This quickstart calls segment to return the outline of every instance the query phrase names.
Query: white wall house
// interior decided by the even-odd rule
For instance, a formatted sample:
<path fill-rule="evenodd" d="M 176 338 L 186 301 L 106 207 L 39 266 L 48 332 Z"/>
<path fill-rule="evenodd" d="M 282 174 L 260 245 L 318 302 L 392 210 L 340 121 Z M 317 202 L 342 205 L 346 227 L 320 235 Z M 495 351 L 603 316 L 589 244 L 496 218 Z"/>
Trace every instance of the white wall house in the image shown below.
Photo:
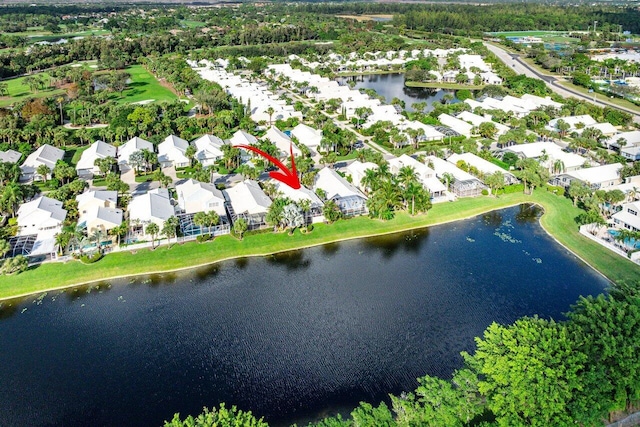
<path fill-rule="evenodd" d="M 42 179 L 37 173 L 37 168 L 41 165 L 46 165 L 51 172 L 58 160 L 62 160 L 64 156 L 64 151 L 58 148 L 46 144 L 41 146 L 27 157 L 21 166 L 21 180 Z M 47 179 L 51 178 L 51 173 L 48 173 Z"/>
<path fill-rule="evenodd" d="M 444 125 L 452 129 L 460 135 L 467 137 L 471 137 L 473 126 L 463 120 L 452 116 L 448 114 L 443 113 L 438 116 L 438 120 Z"/>
<path fill-rule="evenodd" d="M 640 211 L 640 202 L 635 201 L 633 202 L 624 204 L 619 212 L 615 213 L 612 217 L 614 223 L 618 228 L 622 228 L 634 231 L 640 231 L 640 216 L 638 216 Z"/>
<path fill-rule="evenodd" d="M 366 213 L 366 197 L 357 188 L 342 177 L 333 169 L 326 167 L 317 172 L 314 189 L 317 193 L 318 188 L 325 192 L 327 200 L 334 200 L 344 215 L 349 216 L 359 215 Z"/>
<path fill-rule="evenodd" d="M 130 156 L 135 152 L 145 150 L 145 149 L 151 152 L 154 152 L 154 145 L 150 142 L 141 138 L 137 137 L 133 137 L 124 144 L 118 148 L 118 162 L 121 167 L 125 166 L 126 167 L 130 166 L 129 163 Z"/>
<path fill-rule="evenodd" d="M 290 157 L 290 151 L 292 148 L 294 156 L 300 156 L 302 153 L 300 149 L 292 142 L 290 137 L 286 134 L 274 126 L 273 126 L 268 129 L 266 133 L 262 138 L 264 140 L 268 140 L 274 144 L 278 149 L 283 157 Z"/>
<path fill-rule="evenodd" d="M 308 201 L 310 209 L 306 214 L 306 219 L 307 223 L 313 222 L 315 223 L 324 221 L 324 217 L 322 211 L 324 204 L 320 198 L 311 190 L 303 186 L 298 189 L 295 189 L 283 183 L 276 180 L 272 180 L 276 188 L 276 191 L 284 197 L 289 199 L 297 203 L 304 201 Z"/>
<path fill-rule="evenodd" d="M 100 230 L 106 232 L 118 226 L 122 223 L 123 211 L 117 207 L 117 191 L 101 191 L 89 191 L 76 196 L 78 207 L 79 216 L 78 223 L 79 227 L 86 229 L 87 235 L 91 235 L 95 230 Z"/>
<path fill-rule="evenodd" d="M 43 196 L 34 200 L 23 204 L 17 210 L 18 235 L 38 235 L 38 240 L 48 237 L 53 237 L 61 228 L 66 216 L 67 212 L 63 207 L 63 202 Z"/>
<path fill-rule="evenodd" d="M 138 196 L 133 197 L 128 206 L 130 225 L 135 235 L 152 237 L 146 234 L 146 229 L 149 224 L 155 223 L 161 230 L 165 221 L 176 213 L 167 189 L 159 188 Z"/>
<path fill-rule="evenodd" d="M 222 146 L 225 145 L 224 141 L 220 138 L 216 136 L 208 134 L 205 134 L 192 142 L 196 149 L 195 159 L 205 167 L 213 165 L 217 161 L 223 158 L 224 154 L 222 150 Z"/>
<path fill-rule="evenodd" d="M 9 163 L 17 163 L 20 159 L 22 155 L 21 153 L 10 149 L 6 151 L 0 151 L 0 162 Z"/>
<path fill-rule="evenodd" d="M 508 185 L 513 184 L 518 182 L 518 180 L 513 174 L 490 162 L 472 153 L 467 153 L 457 154 L 453 153 L 447 160 L 451 163 L 457 165 L 459 161 L 462 161 L 469 165 L 474 167 L 485 175 L 489 175 L 498 172 L 504 176 L 505 182 Z"/>
<path fill-rule="evenodd" d="M 186 156 L 186 150 L 189 146 L 189 143 L 185 140 L 174 135 L 168 135 L 163 142 L 158 145 L 158 159 L 163 168 L 172 166 L 179 167 L 184 167 L 189 166 L 189 160 Z"/>
<path fill-rule="evenodd" d="M 265 218 L 272 201 L 264 192 L 256 181 L 252 180 L 245 180 L 223 191 L 229 212 L 232 221 L 242 218 L 246 220 L 250 229 L 257 229 L 266 226 L 266 222 Z"/>
<path fill-rule="evenodd" d="M 399 157 L 389 159 L 388 162 L 392 173 L 397 175 L 403 167 L 409 167 L 413 169 L 418 179 L 427 190 L 429 191 L 432 198 L 437 198 L 442 196 L 445 194 L 446 188 L 437 178 L 435 170 L 413 158 L 405 154 L 404 154 Z"/>
<path fill-rule="evenodd" d="M 558 131 L 557 123 L 562 120 L 570 126 L 568 132 L 573 132 L 584 128 L 590 126 L 597 124 L 597 122 L 594 118 L 589 115 L 581 115 L 577 116 L 573 116 L 561 117 L 551 120 L 545 128 L 552 131 Z"/>
<path fill-rule="evenodd" d="M 431 166 L 440 180 L 444 180 L 448 176 L 453 176 L 453 182 L 449 182 L 449 191 L 450 191 L 459 197 L 471 197 L 480 195 L 482 191 L 486 186 L 476 177 L 462 170 L 455 165 L 447 161 L 434 156 L 427 156 L 426 160 L 427 164 Z"/>
<path fill-rule="evenodd" d="M 633 161 L 640 160 L 640 130 L 634 130 L 636 131 L 622 132 L 612 136 L 603 142 L 609 149 L 618 149 L 623 157 Z"/>
<path fill-rule="evenodd" d="M 291 131 L 291 135 L 297 139 L 299 143 L 304 145 L 308 147 L 312 152 L 317 152 L 317 148 L 320 144 L 322 139 L 322 130 L 318 130 L 304 124 L 300 123 L 295 127 Z"/>
<path fill-rule="evenodd" d="M 458 114 L 457 118 L 466 122 L 474 126 L 475 127 L 479 127 L 483 123 L 487 122 L 492 123 L 495 127 L 497 131 L 495 136 L 499 136 L 509 131 L 509 127 L 503 124 L 492 121 L 490 115 L 482 116 L 466 111 L 464 111 Z"/>
<path fill-rule="evenodd" d="M 227 215 L 225 208 L 225 198 L 221 191 L 211 184 L 199 182 L 192 179 L 189 179 L 175 186 L 177 197 L 178 205 L 183 212 L 189 214 L 194 214 L 198 212 L 206 212 L 215 211 L 221 218 Z"/>
<path fill-rule="evenodd" d="M 365 187 L 362 183 L 363 178 L 366 176 L 367 170 L 377 170 L 379 166 L 377 164 L 370 162 L 360 162 L 359 160 L 355 160 L 344 168 L 347 175 L 351 176 L 352 183 L 362 191 L 366 191 Z"/>
<path fill-rule="evenodd" d="M 79 177 L 87 177 L 89 178 L 95 174 L 100 174 L 100 168 L 94 164 L 97 159 L 102 159 L 108 157 L 116 158 L 117 151 L 115 146 L 109 144 L 101 140 L 97 140 L 81 153 L 81 157 L 76 166 L 76 169 Z"/>
<path fill-rule="evenodd" d="M 620 177 L 620 171 L 623 166 L 619 163 L 605 165 L 575 170 L 560 174 L 554 179 L 554 184 L 568 187 L 572 181 L 578 181 L 583 183 L 596 190 L 601 189 L 608 190 L 613 186 L 620 184 L 622 181 Z"/>

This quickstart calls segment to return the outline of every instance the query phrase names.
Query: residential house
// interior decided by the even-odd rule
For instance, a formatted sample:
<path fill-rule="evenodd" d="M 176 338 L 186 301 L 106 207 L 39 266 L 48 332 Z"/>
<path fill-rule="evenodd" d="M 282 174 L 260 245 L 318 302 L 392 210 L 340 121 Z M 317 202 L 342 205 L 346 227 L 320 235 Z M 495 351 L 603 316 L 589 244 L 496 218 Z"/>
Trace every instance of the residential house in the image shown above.
<path fill-rule="evenodd" d="M 283 157 L 290 157 L 291 149 L 294 156 L 300 156 L 302 153 L 300 149 L 294 144 L 289 136 L 274 126 L 273 126 L 268 129 L 266 133 L 262 138 L 264 140 L 268 140 L 274 144 L 278 149 Z"/>
<path fill-rule="evenodd" d="M 165 221 L 176 214 L 176 212 L 167 189 L 159 188 L 141 195 L 133 197 L 128 206 L 129 220 L 132 233 L 135 237 L 151 238 L 146 231 L 147 226 L 152 223 L 156 224 L 161 231 Z"/>
<path fill-rule="evenodd" d="M 118 163 L 121 168 L 127 168 L 131 166 L 129 160 L 132 154 L 139 151 L 147 150 L 154 153 L 154 145 L 150 142 L 141 138 L 137 137 L 133 137 L 124 144 L 118 147 Z"/>
<path fill-rule="evenodd" d="M 21 153 L 10 149 L 6 151 L 0 151 L 0 162 L 7 163 L 16 163 L 20 160 L 22 155 Z"/>
<path fill-rule="evenodd" d="M 481 116 L 467 111 L 464 111 L 458 114 L 457 118 L 471 124 L 475 127 L 479 127 L 483 123 L 487 122 L 491 123 L 495 126 L 497 131 L 495 136 L 499 136 L 509 131 L 509 127 L 503 124 L 492 121 L 490 115 Z"/>
<path fill-rule="evenodd" d="M 304 145 L 309 148 L 313 152 L 317 152 L 317 149 L 321 142 L 322 138 L 322 130 L 317 130 L 311 127 L 301 123 L 294 127 L 291 131 L 291 135 L 297 139 L 299 143 Z"/>
<path fill-rule="evenodd" d="M 42 196 L 35 200 L 22 204 L 17 212 L 17 221 L 18 227 L 17 236 L 10 239 L 10 252 L 12 256 L 20 254 L 31 258 L 44 256 L 54 258 L 56 255 L 56 248 L 55 235 L 60 232 L 67 214 L 67 211 L 62 207 L 63 203 L 57 200 Z"/>
<path fill-rule="evenodd" d="M 633 161 L 640 160 L 640 130 L 619 133 L 610 137 L 602 143 L 610 149 L 615 149 L 619 150 L 622 156 Z"/>
<path fill-rule="evenodd" d="M 568 124 L 569 126 L 568 132 L 571 133 L 571 132 L 580 131 L 588 126 L 596 125 L 598 122 L 589 115 L 579 115 L 577 116 L 573 116 L 561 117 L 551 120 L 545 128 L 551 131 L 559 131 L 557 124 L 561 120 Z"/>
<path fill-rule="evenodd" d="M 362 191 L 366 191 L 366 187 L 362 182 L 363 178 L 366 176 L 367 170 L 378 170 L 378 165 L 374 163 L 370 162 L 360 162 L 359 160 L 355 160 L 347 166 L 345 168 L 345 173 L 351 177 L 351 182 Z"/>
<path fill-rule="evenodd" d="M 38 166 L 45 165 L 52 171 L 58 160 L 62 160 L 64 156 L 64 151 L 58 148 L 46 144 L 41 146 L 27 157 L 21 166 L 21 180 L 26 181 L 34 179 L 37 180 L 43 179 L 37 172 Z M 48 173 L 47 179 L 51 179 L 51 173 Z"/>
<path fill-rule="evenodd" d="M 333 200 L 338 206 L 344 215 L 349 216 L 353 216 L 363 214 L 367 212 L 366 205 L 366 198 L 355 186 L 350 183 L 331 168 L 325 167 L 317 173 L 314 188 L 317 194 L 318 189 L 322 190 L 325 194 L 325 200 Z"/>
<path fill-rule="evenodd" d="M 490 175 L 498 172 L 502 174 L 507 185 L 515 184 L 519 181 L 513 174 L 494 164 L 472 153 L 466 153 L 458 154 L 454 153 L 446 160 L 455 165 L 458 165 L 458 162 L 463 162 L 475 168 L 484 175 Z"/>
<path fill-rule="evenodd" d="M 229 223 L 225 206 L 226 201 L 222 192 L 213 185 L 189 179 L 182 182 L 176 185 L 177 200 L 180 211 L 178 217 L 180 221 L 180 225 L 183 235 L 187 236 L 205 233 L 211 233 L 215 235 L 228 234 L 230 230 Z M 193 220 L 196 213 L 201 212 L 211 212 L 215 212 L 219 218 L 219 223 L 210 228 L 199 224 L 195 224 Z"/>
<path fill-rule="evenodd" d="M 601 189 L 608 190 L 612 187 L 621 183 L 620 172 L 622 168 L 622 164 L 618 163 L 611 164 L 574 170 L 556 176 L 553 182 L 556 185 L 560 185 L 567 187 L 574 181 L 578 181 L 583 183 L 595 190 Z"/>
<path fill-rule="evenodd" d="M 426 162 L 435 172 L 437 177 L 441 180 L 447 180 L 447 178 L 452 178 L 449 182 L 449 191 L 460 197 L 466 197 L 479 196 L 486 187 L 478 178 L 464 171 L 453 164 L 447 161 L 434 156 L 427 156 Z"/>
<path fill-rule="evenodd" d="M 174 135 L 168 135 L 163 142 L 158 145 L 158 160 L 163 167 L 185 167 L 189 166 L 190 162 L 189 158 L 186 155 L 186 151 L 190 144 L 185 140 Z"/>
<path fill-rule="evenodd" d="M 516 154 L 521 158 L 532 158 L 538 161 L 552 173 L 560 173 L 572 171 L 582 168 L 588 161 L 588 159 L 577 154 L 564 151 L 560 146 L 550 141 L 542 141 L 533 143 L 512 145 L 502 150 L 503 153 L 511 152 Z"/>
<path fill-rule="evenodd" d="M 90 178 L 95 174 L 101 173 L 99 167 L 95 165 L 95 160 L 111 157 L 115 159 L 117 151 L 115 146 L 109 144 L 101 140 L 97 140 L 81 153 L 81 157 L 76 166 L 76 169 L 79 177 L 84 178 Z"/>
<path fill-rule="evenodd" d="M 264 192 L 256 181 L 252 180 L 246 180 L 236 184 L 236 185 L 223 191 L 224 196 L 227 202 L 227 209 L 232 222 L 242 218 L 246 220 L 250 230 L 262 228 L 266 226 L 266 216 L 272 201 Z"/>
<path fill-rule="evenodd" d="M 220 160 L 224 157 L 224 153 L 222 150 L 222 146 L 226 144 L 222 139 L 216 136 L 208 134 L 205 134 L 191 143 L 196 149 L 195 159 L 205 167 L 214 165 L 216 161 Z"/>
<path fill-rule="evenodd" d="M 640 211 L 640 202 L 636 201 L 632 201 L 634 202 L 623 204 L 622 209 L 618 212 L 612 215 L 613 222 L 618 228 L 622 228 L 636 232 L 640 231 L 640 217 L 637 215 Z"/>
<path fill-rule="evenodd" d="M 403 167 L 409 167 L 413 169 L 418 179 L 427 190 L 429 191 L 432 198 L 438 198 L 444 196 L 446 188 L 438 179 L 434 170 L 425 164 L 405 154 L 404 154 L 399 157 L 395 157 L 388 160 L 392 174 L 398 174 Z"/>
<path fill-rule="evenodd" d="M 466 137 L 470 137 L 472 133 L 473 126 L 466 122 L 458 118 L 452 116 L 448 114 L 443 113 L 438 116 L 438 120 L 444 125 L 454 130 L 458 134 Z"/>
<path fill-rule="evenodd" d="M 298 189 L 294 189 L 288 185 L 276 180 L 272 180 L 278 193 L 296 203 L 302 202 L 306 200 L 309 204 L 309 211 L 305 213 L 305 219 L 307 224 L 312 222 L 315 223 L 324 221 L 323 210 L 324 205 L 320 198 L 311 190 L 303 186 Z"/>

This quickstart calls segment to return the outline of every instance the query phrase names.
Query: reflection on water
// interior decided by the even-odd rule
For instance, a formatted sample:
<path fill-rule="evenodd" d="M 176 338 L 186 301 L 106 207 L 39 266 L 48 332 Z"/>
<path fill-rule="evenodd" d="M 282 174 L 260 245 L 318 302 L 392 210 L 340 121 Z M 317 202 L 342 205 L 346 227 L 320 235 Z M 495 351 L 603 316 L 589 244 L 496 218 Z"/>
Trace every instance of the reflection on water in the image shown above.
<path fill-rule="evenodd" d="M 469 220 L 388 236 L 344 242 L 261 258 L 247 258 L 182 272 L 114 281 L 110 286 L 89 286 L 71 290 L 0 304 L 0 415 L 3 426 L 161 425 L 175 413 L 199 413 L 203 407 L 225 402 L 264 416 L 273 426 L 300 423 L 340 411 L 347 412 L 361 401 L 377 402 L 416 386 L 416 378 L 426 374 L 448 377 L 462 362 L 459 352 L 473 350 L 474 340 L 491 322 L 510 323 L 524 315 L 560 318 L 580 296 L 600 293 L 606 286 L 605 280 L 554 242 L 536 223 L 541 210 L 530 205 L 489 213 Z"/>
<path fill-rule="evenodd" d="M 448 93 L 454 96 L 453 102 L 457 102 L 455 95 L 455 91 L 451 90 L 427 88 L 414 88 L 405 86 L 404 81 L 404 74 L 400 73 L 394 73 L 390 74 L 366 75 L 343 77 L 336 78 L 340 84 L 346 84 L 350 80 L 356 81 L 355 89 L 365 88 L 366 89 L 374 89 L 377 93 L 385 98 L 385 103 L 390 104 L 393 98 L 399 98 L 405 102 L 405 109 L 413 113 L 412 104 L 420 102 L 425 102 L 427 107 L 426 111 L 433 111 L 432 103 L 443 99 L 444 95 Z"/>

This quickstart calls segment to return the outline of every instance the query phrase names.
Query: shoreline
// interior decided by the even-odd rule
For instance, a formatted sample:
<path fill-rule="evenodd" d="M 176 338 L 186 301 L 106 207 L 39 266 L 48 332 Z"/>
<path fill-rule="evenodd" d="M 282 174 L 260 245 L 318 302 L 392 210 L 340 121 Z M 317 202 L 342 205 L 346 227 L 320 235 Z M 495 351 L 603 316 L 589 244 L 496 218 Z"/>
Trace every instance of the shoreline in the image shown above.
<path fill-rule="evenodd" d="M 463 89 L 472 90 L 480 90 L 486 86 L 484 85 L 470 85 L 451 83 L 427 82 L 405 81 L 404 84 L 406 87 L 415 88 L 430 88 L 434 89 L 455 90 L 465 90 Z"/>
<path fill-rule="evenodd" d="M 111 275 L 105 271 L 105 276 L 99 278 L 77 281 L 59 286 L 49 287 L 11 295 L 0 297 L 0 302 L 15 300 L 37 295 L 47 292 L 61 291 L 78 287 L 96 284 L 104 281 L 146 276 L 156 274 L 166 274 L 200 268 L 235 259 L 261 257 L 351 240 L 394 234 L 473 218 L 486 213 L 527 203 L 537 205 L 543 209 L 543 213 L 539 220 L 540 225 L 544 231 L 565 249 L 601 275 L 611 283 L 615 283 L 615 279 L 571 248 L 571 246 L 560 240 L 545 224 L 553 214 L 553 210 L 535 197 L 518 194 L 519 195 L 502 195 L 516 200 L 506 200 L 504 204 L 498 199 L 489 199 L 490 205 L 477 208 L 466 208 L 469 211 L 449 219 L 445 213 L 442 218 L 437 218 L 432 223 L 426 218 L 433 218 L 433 214 L 429 217 L 429 213 L 421 217 L 411 217 L 421 219 L 422 221 L 399 224 L 387 230 L 366 231 L 349 236 L 294 245 L 291 241 L 291 246 L 280 249 L 266 250 L 258 248 L 248 253 L 236 253 L 209 261 L 165 269 L 151 269 L 147 271 L 133 271 L 127 274 Z M 189 246 L 214 244 L 217 240 L 207 243 L 201 243 L 189 242 L 185 244 Z M 136 255 L 119 252 L 122 254 L 135 259 Z M 169 247 L 162 247 L 164 253 L 169 252 Z M 366 219 L 373 222 L 387 224 L 377 220 Z M 259 239 L 266 235 L 254 235 Z M 348 225 L 350 220 L 340 222 Z M 93 264 L 88 267 L 95 267 L 101 264 Z M 451 203 L 456 206 L 460 201 Z M 174 243 L 171 248 L 177 247 Z M 243 241 L 237 241 L 238 245 Z M 607 251 L 605 247 L 601 251 Z M 108 254 L 105 258 L 107 258 L 112 254 Z M 50 263 L 51 266 L 58 263 Z"/>

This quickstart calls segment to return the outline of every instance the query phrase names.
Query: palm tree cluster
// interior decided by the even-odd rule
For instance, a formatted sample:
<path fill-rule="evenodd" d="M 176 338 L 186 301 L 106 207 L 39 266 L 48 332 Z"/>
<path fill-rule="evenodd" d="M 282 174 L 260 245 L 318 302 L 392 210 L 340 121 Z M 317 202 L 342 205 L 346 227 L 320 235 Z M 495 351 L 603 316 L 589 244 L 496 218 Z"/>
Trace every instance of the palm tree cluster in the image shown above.
<path fill-rule="evenodd" d="M 391 174 L 388 164 L 382 164 L 376 169 L 368 169 L 361 182 L 367 189 L 368 196 L 367 205 L 370 217 L 386 220 L 393 219 L 397 210 L 404 209 L 411 215 L 425 212 L 431 208 L 430 193 L 420 182 L 414 168 L 407 166 L 401 167 L 396 175 Z"/>

